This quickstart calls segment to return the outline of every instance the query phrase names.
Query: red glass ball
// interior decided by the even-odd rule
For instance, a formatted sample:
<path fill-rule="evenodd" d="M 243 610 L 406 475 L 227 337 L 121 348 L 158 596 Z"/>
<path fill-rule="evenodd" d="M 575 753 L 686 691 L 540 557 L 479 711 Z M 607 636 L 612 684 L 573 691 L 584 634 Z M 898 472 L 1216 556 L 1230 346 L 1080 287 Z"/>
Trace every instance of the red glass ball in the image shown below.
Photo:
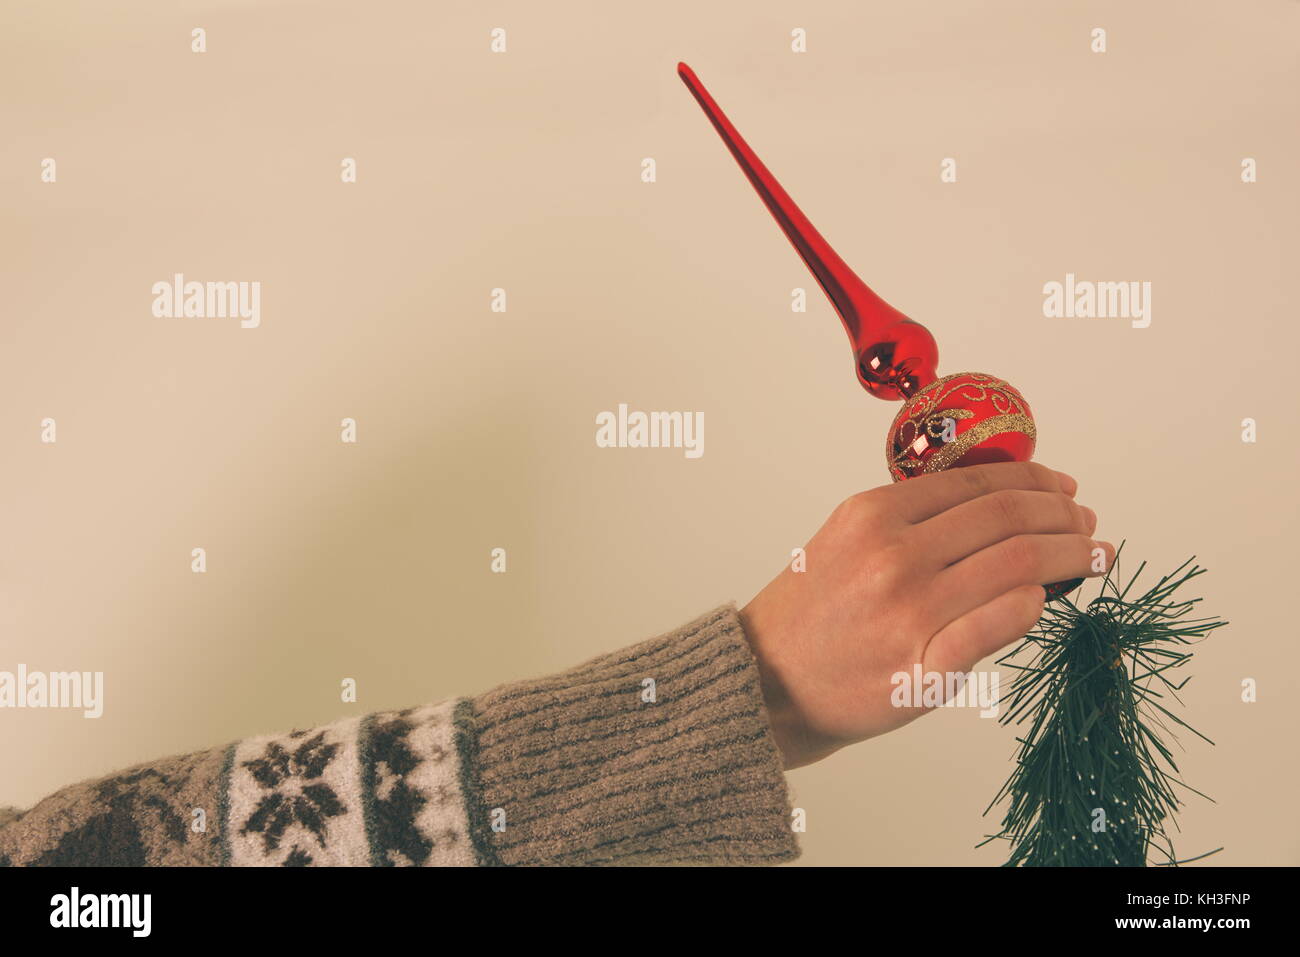
<path fill-rule="evenodd" d="M 1036 431 L 1031 410 L 1021 393 L 1004 380 L 982 373 L 960 373 L 939 378 L 904 401 L 889 430 L 886 451 L 888 468 L 894 481 L 963 466 L 1008 461 L 1030 461 L 1035 447 Z"/>
<path fill-rule="evenodd" d="M 886 452 L 891 478 L 898 481 L 951 468 L 1006 461 L 1030 461 L 1036 444 L 1036 429 L 1028 403 L 1017 389 L 997 377 L 979 373 L 960 373 L 938 379 L 906 399 L 889 430 Z M 1082 578 L 1044 585 L 1049 597 L 1064 595 L 1082 583 Z"/>

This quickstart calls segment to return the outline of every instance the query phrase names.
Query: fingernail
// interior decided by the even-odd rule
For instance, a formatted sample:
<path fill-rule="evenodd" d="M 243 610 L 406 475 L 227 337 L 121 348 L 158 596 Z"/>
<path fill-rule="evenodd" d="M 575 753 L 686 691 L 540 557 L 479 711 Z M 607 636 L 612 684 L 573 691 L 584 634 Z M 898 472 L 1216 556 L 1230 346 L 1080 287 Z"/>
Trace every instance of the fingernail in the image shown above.
<path fill-rule="evenodd" d="M 1085 506 L 1080 506 L 1084 516 L 1087 531 L 1090 535 L 1097 529 L 1098 520 L 1096 512 L 1090 508 Z"/>
<path fill-rule="evenodd" d="M 1096 574 L 1101 574 L 1109 570 L 1111 561 L 1111 556 L 1114 552 L 1114 546 L 1109 542 L 1094 540 L 1092 554 L 1093 558 L 1092 565 L 1092 571 Z"/>
<path fill-rule="evenodd" d="M 1061 489 L 1066 494 L 1072 496 L 1077 492 L 1078 484 L 1074 478 L 1066 473 L 1054 470 L 1057 474 Z"/>

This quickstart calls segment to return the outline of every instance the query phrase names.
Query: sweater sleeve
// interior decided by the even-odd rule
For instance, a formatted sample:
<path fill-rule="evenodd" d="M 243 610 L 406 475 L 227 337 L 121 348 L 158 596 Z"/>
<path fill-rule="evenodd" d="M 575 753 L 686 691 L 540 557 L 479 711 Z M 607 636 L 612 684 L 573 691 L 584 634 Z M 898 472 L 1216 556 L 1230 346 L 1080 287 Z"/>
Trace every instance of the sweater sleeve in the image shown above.
<path fill-rule="evenodd" d="M 554 865 L 775 863 L 798 856 L 780 756 L 767 723 L 757 671 L 734 606 L 726 605 L 668 633 L 547 678 L 507 684 L 475 697 L 341 720 L 313 729 L 244 739 L 231 745 L 158 761 L 60 790 L 25 813 L 0 811 L 0 865 L 202 865 L 321 866 Z"/>
<path fill-rule="evenodd" d="M 723 606 L 672 632 L 545 679 L 508 684 L 466 702 L 456 713 L 467 747 L 468 789 L 472 819 L 490 826 L 472 830 L 476 850 L 484 863 L 519 864 L 775 863 L 797 856 L 781 759 L 770 730 L 755 664 L 734 606 Z"/>

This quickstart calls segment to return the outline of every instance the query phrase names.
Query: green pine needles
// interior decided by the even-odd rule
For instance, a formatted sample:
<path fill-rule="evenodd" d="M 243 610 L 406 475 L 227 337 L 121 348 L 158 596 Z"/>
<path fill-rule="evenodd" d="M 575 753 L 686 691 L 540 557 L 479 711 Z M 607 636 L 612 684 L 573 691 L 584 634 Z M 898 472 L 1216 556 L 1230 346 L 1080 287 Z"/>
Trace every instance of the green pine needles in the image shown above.
<path fill-rule="evenodd" d="M 1066 595 L 1049 602 L 1035 632 L 999 662 L 1016 670 L 1002 724 L 1029 725 L 1020 742 L 1016 768 L 984 814 L 1005 798 L 1010 801 L 1000 831 L 979 845 L 1001 838 L 1012 844 L 1007 866 L 1145 866 L 1151 856 L 1157 864 L 1180 865 L 1166 830 L 1180 804 L 1179 788 L 1203 796 L 1180 781 L 1170 748 L 1172 723 L 1214 744 L 1169 710 L 1187 679 L 1175 684 L 1168 673 L 1186 664 L 1192 653 L 1185 648 L 1227 622 L 1187 617 L 1200 599 L 1176 600 L 1173 593 L 1205 570 L 1188 561 L 1139 596 L 1129 598 L 1145 562 L 1122 589 L 1117 584 L 1118 555 L 1097 596 L 1082 609 Z M 1010 663 L 1023 652 L 1034 655 L 1026 666 Z"/>

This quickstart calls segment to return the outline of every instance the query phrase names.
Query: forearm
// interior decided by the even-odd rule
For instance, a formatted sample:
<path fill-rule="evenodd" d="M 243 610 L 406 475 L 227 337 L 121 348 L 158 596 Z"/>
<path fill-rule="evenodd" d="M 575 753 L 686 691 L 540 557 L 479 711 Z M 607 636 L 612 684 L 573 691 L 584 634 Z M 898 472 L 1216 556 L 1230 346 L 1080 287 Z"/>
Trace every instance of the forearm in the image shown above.
<path fill-rule="evenodd" d="M 546 678 L 508 684 L 475 697 L 341 721 L 306 731 L 246 739 L 229 746 L 153 763 L 60 791 L 0 830 L 0 863 L 19 865 L 472 865 L 663 863 L 770 863 L 796 857 L 781 759 L 768 724 L 756 668 L 734 609 L 728 605 L 667 634 Z"/>

